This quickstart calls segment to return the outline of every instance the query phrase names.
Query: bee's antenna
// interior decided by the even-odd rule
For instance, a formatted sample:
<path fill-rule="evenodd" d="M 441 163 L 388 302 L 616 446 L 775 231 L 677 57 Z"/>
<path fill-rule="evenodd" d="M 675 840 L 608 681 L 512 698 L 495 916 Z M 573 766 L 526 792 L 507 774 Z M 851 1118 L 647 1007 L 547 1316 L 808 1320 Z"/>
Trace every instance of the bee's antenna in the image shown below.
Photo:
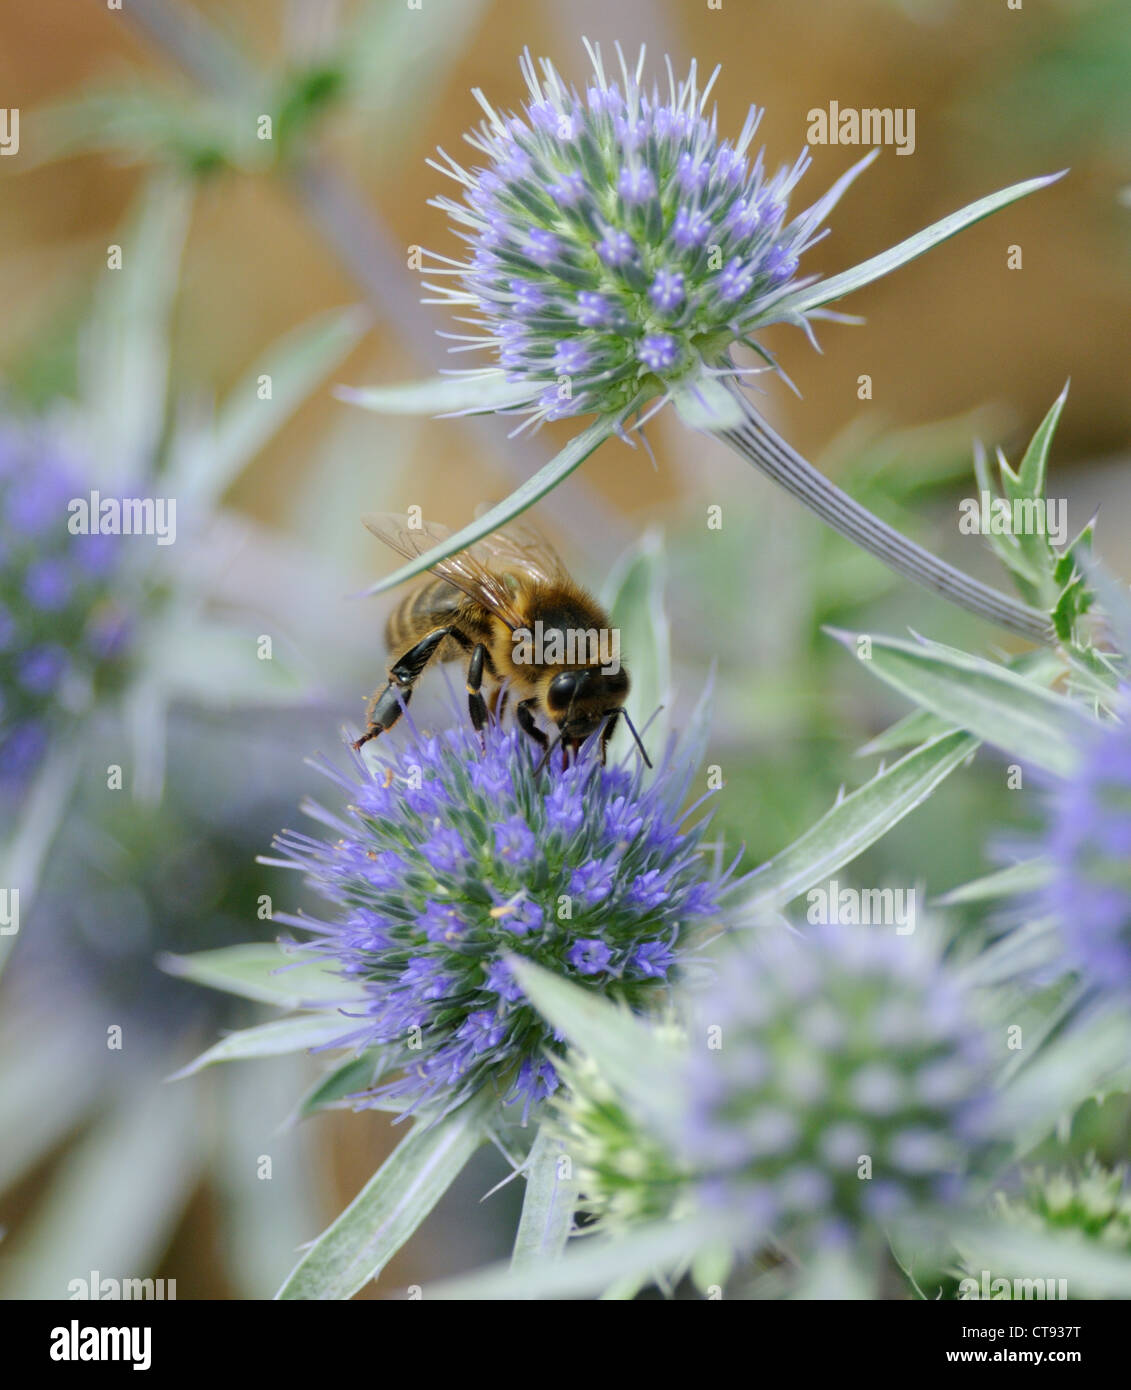
<path fill-rule="evenodd" d="M 622 706 L 615 710 L 608 713 L 617 713 L 623 717 L 629 728 L 645 763 L 648 768 L 652 770 L 653 766 L 648 756 L 640 736 L 626 709 Z"/>

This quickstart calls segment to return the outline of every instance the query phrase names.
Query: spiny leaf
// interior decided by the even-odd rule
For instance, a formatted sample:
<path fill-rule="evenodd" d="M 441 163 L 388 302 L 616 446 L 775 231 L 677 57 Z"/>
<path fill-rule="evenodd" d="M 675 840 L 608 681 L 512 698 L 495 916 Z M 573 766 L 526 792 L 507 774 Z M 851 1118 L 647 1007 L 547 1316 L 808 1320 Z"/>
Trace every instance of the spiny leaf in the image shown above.
<path fill-rule="evenodd" d="M 335 1013 L 314 1013 L 275 1021 L 229 1034 L 185 1066 L 168 1077 L 169 1081 L 184 1079 L 214 1064 L 228 1061 L 277 1056 L 302 1051 L 342 1036 L 348 1022 Z"/>
<path fill-rule="evenodd" d="M 1064 176 L 1065 171 L 1019 183 L 983 198 L 955 212 L 881 253 L 839 274 L 795 291 L 772 303 L 767 310 L 765 320 L 802 316 L 821 306 L 838 299 L 887 274 L 980 220 L 1032 193 L 1051 185 Z"/>
<path fill-rule="evenodd" d="M 887 637 L 867 637 L 826 629 L 872 673 L 919 705 L 1021 760 L 1065 777 L 1070 774 L 1078 758 L 1078 743 L 1094 729 L 1095 723 L 1077 704 L 1040 687 L 1009 669 L 932 642 L 915 643 Z"/>
<path fill-rule="evenodd" d="M 742 906 L 745 912 L 761 914 L 776 911 L 834 871 L 851 862 L 926 799 L 947 775 L 972 755 L 978 747 L 978 740 L 959 731 L 942 735 L 910 753 L 840 801 L 795 842 L 763 865 L 750 880 L 750 895 Z"/>
<path fill-rule="evenodd" d="M 485 1093 L 431 1123 L 420 1119 L 352 1202 L 303 1255 L 276 1296 L 279 1300 L 346 1300 L 377 1275 L 418 1228 L 487 1136 L 486 1118 L 496 1099 Z"/>
<path fill-rule="evenodd" d="M 548 463 L 503 501 L 426 553 L 414 559 L 362 592 L 366 595 L 375 595 L 386 591 L 418 575 L 444 559 L 470 547 L 524 512 L 572 472 L 603 442 L 618 428 L 618 421 L 612 417 L 602 417 L 573 439 Z"/>
<path fill-rule="evenodd" d="M 355 982 L 347 982 L 307 955 L 285 953 L 279 946 L 268 943 L 250 943 L 182 956 L 166 954 L 158 958 L 158 965 L 168 973 L 203 985 L 254 1000 L 291 1009 L 318 1008 L 364 999 L 364 989 Z"/>
<path fill-rule="evenodd" d="M 517 1270 L 534 1267 L 541 1262 L 556 1260 L 564 1249 L 570 1232 L 577 1195 L 574 1184 L 562 1175 L 562 1161 L 565 1151 L 561 1142 L 545 1124 L 540 1127 L 524 1170 L 526 1191 L 510 1267 Z"/>
<path fill-rule="evenodd" d="M 475 377 L 445 376 L 385 387 L 337 387 L 334 393 L 341 401 L 378 413 L 436 415 L 460 412 L 484 413 L 516 407 L 530 401 L 537 392 L 530 384 L 508 381 L 505 373 L 492 371 Z"/>

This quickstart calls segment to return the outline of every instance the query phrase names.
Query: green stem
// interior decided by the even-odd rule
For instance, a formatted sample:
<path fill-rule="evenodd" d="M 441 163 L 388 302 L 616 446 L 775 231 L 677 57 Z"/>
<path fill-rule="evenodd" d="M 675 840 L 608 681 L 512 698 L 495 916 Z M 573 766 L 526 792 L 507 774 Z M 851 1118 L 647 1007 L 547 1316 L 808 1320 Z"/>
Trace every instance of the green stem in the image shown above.
<path fill-rule="evenodd" d="M 898 573 L 988 621 L 1032 641 L 1048 645 L 1056 640 L 1049 617 L 961 572 L 901 534 L 842 491 L 792 448 L 761 416 L 744 396 L 736 392 L 746 417 L 737 427 L 717 431 L 718 437 L 803 504 L 829 526 Z"/>

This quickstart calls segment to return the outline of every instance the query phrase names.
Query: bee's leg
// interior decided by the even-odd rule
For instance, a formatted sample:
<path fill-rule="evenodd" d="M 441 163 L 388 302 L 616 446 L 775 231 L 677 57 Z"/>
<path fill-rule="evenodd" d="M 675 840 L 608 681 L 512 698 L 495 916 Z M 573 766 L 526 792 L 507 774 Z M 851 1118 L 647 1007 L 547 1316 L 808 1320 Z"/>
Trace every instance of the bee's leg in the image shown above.
<path fill-rule="evenodd" d="M 368 712 L 369 729 L 352 746 L 356 750 L 394 725 L 399 718 L 403 707 L 409 702 L 414 684 L 443 641 L 450 633 L 450 628 L 436 628 L 410 649 L 392 666 L 386 686 L 373 697 Z"/>
<path fill-rule="evenodd" d="M 487 706 L 481 691 L 485 663 L 487 658 L 487 649 L 482 643 L 478 643 L 473 650 L 468 669 L 466 684 L 470 717 L 481 743 L 485 745 L 483 730 L 487 722 L 488 714 Z"/>
<path fill-rule="evenodd" d="M 532 711 L 532 707 L 537 702 L 533 699 L 527 699 L 518 703 L 515 708 L 516 719 L 522 731 L 530 737 L 543 749 L 548 749 L 549 741 L 544 732 L 540 729 L 535 721 Z"/>

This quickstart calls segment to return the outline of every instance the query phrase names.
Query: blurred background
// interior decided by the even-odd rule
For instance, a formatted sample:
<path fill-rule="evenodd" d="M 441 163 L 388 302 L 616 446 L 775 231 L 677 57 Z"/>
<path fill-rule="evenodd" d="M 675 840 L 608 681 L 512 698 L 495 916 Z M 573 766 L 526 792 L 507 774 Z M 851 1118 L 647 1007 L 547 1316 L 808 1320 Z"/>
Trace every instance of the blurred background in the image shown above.
<path fill-rule="evenodd" d="M 0 102 L 20 111 L 19 152 L 0 159 L 0 500 L 4 604 L 67 668 L 55 685 L 0 656 L 8 747 L 0 787 L 6 885 L 21 886 L 21 923 L 0 979 L 0 1295 L 57 1296 L 88 1273 L 176 1278 L 178 1297 L 266 1297 L 398 1138 L 385 1116 L 344 1112 L 286 1125 L 320 1064 L 280 1058 L 163 1081 L 223 1031 L 267 1016 L 161 973 L 157 956 L 274 936 L 261 899 L 294 911 L 300 888 L 256 861 L 308 791 L 330 796 L 303 758 L 334 749 L 382 674 L 385 601 L 349 597 L 390 565 L 359 514 L 415 506 L 453 526 L 527 476 L 570 437 L 568 422 L 510 441 L 505 422 L 378 418 L 336 400 L 331 388 L 421 377 L 444 365 L 443 310 L 419 307 L 410 246 L 457 254 L 458 243 L 428 199 L 446 190 L 425 159 L 478 120 L 473 85 L 503 109 L 523 99 L 517 57 L 526 44 L 580 81 L 583 36 L 724 70 L 716 87 L 721 130 L 736 131 L 754 101 L 770 166 L 796 158 L 815 106 L 915 108 L 915 153 L 885 152 L 842 202 L 805 272 L 840 271 L 991 190 L 1068 166 L 1069 176 L 845 302 L 867 324 L 823 327 L 820 355 L 788 327 L 765 336 L 802 395 L 771 381 L 760 405 L 791 441 L 868 505 L 955 562 L 1002 585 L 981 539 L 957 534 L 957 499 L 972 495 L 971 446 L 977 437 L 1016 456 L 1068 377 L 1073 384 L 1053 452 L 1049 496 L 1066 498 L 1072 535 L 1100 505 L 1098 548 L 1117 574 L 1131 574 L 1131 390 L 1131 10 L 1119 0 L 872 0 L 616 0 L 422 0 L 227 0 L 214 2 L 0 0 Z M 755 864 L 779 850 L 876 765 L 856 751 L 903 711 L 822 634 L 822 625 L 928 635 L 989 651 L 1009 640 L 904 585 L 830 534 L 725 448 L 689 434 L 666 412 L 648 430 L 655 454 L 610 442 L 534 512 L 581 580 L 597 591 L 646 529 L 663 557 L 677 722 L 717 668 L 709 760 L 724 769 L 716 825 Z M 1023 832 L 1033 806 L 985 755 L 855 866 L 860 881 L 920 884 L 935 895 L 993 865 L 996 837 Z M 28 477 L 77 495 L 127 485 L 180 499 L 177 545 L 90 563 L 60 601 L 29 601 Z M 507 1252 L 519 1197 L 513 1187 L 476 1203 L 507 1171 L 501 1156 L 482 1154 L 369 1297 Z M 816 198 L 860 152 L 817 147 L 797 205 Z M 91 646 L 112 609 L 127 636 Z M 1093 1115 L 1088 1143 L 1119 1147 Z M 274 1159 L 270 1183 L 255 1177 L 263 1154 Z"/>

